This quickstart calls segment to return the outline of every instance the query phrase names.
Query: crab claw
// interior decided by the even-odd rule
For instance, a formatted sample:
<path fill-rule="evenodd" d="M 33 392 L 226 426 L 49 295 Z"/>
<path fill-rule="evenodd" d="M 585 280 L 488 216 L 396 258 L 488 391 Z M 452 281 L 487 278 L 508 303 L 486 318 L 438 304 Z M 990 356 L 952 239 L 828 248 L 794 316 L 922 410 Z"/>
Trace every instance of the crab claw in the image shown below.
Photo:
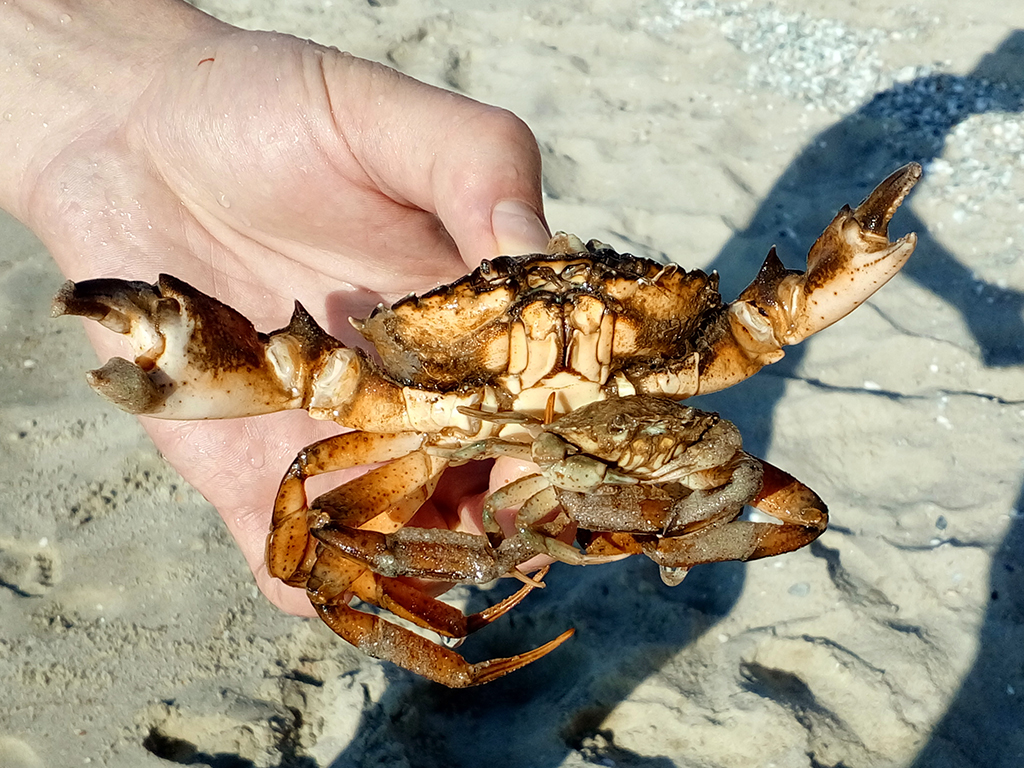
<path fill-rule="evenodd" d="M 333 348 L 341 345 L 322 331 L 300 306 L 287 329 L 269 336 L 260 333 L 238 312 L 175 278 L 162 274 L 156 284 L 110 279 L 66 283 L 53 301 L 52 316 L 81 315 L 128 337 L 136 354 L 134 362 L 115 357 L 86 377 L 97 393 L 130 413 L 177 419 L 223 418 L 253 415 L 302 406 L 305 374 L 294 348 Z"/>
<path fill-rule="evenodd" d="M 845 205 L 810 249 L 806 273 L 786 271 L 772 248 L 758 276 L 733 305 L 732 312 L 751 318 L 745 323 L 754 335 L 775 346 L 796 344 L 849 314 L 897 273 L 913 252 L 917 239 L 913 232 L 891 243 L 888 237 L 888 225 L 894 213 L 921 176 L 920 164 L 910 163 L 887 177 L 854 211 Z"/>
<path fill-rule="evenodd" d="M 845 205 L 810 249 L 806 272 L 785 269 L 772 247 L 755 281 L 728 307 L 729 332 L 723 335 L 715 352 L 716 362 L 705 371 L 700 391 L 709 392 L 731 385 L 784 356 L 782 347 L 798 343 L 849 314 L 897 273 L 913 252 L 917 239 L 913 232 L 891 243 L 888 236 L 888 225 L 895 212 L 922 175 L 922 167 L 916 163 L 910 163 L 895 172 L 878 185 L 855 210 Z"/>

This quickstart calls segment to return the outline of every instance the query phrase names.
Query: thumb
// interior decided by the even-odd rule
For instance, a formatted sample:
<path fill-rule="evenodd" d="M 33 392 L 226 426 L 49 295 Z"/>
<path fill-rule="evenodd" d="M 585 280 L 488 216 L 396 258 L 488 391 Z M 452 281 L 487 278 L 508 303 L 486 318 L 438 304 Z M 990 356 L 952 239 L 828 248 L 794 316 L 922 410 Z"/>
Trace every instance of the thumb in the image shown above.
<path fill-rule="evenodd" d="M 467 266 L 475 267 L 484 259 L 500 255 L 543 252 L 550 236 L 543 214 L 540 153 L 534 136 L 524 122 L 510 112 L 469 101 L 477 112 L 449 133 L 440 149 L 433 175 L 432 184 L 437 215 L 455 242 Z"/>
<path fill-rule="evenodd" d="M 498 253 L 514 255 L 543 252 L 550 237 L 547 227 L 535 210 L 528 204 L 520 200 L 506 199 L 498 202 L 491 211 L 491 220 L 492 232 Z M 469 266 L 476 266 L 470 261 L 469 254 L 465 253 L 464 258 Z"/>
<path fill-rule="evenodd" d="M 340 117 L 347 150 L 352 152 L 379 188 L 396 200 L 436 215 L 454 242 L 468 267 L 476 267 L 481 260 L 507 253 L 542 252 L 550 236 L 543 216 L 540 151 L 529 127 L 513 113 L 416 81 L 381 65 L 339 55 L 329 59 L 328 88 L 336 93 L 331 102 L 347 105 Z"/>

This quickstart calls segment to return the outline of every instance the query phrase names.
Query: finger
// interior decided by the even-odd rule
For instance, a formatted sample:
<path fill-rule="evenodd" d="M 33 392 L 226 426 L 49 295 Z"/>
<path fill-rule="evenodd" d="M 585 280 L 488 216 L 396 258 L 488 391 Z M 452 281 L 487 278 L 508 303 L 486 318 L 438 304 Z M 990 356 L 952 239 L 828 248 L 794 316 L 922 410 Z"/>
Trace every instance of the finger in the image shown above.
<path fill-rule="evenodd" d="M 510 112 L 470 102 L 467 108 L 477 110 L 462 123 L 452 129 L 439 148 L 437 161 L 434 166 L 433 191 L 438 216 L 455 241 L 467 265 L 474 268 L 481 260 L 499 255 L 543 252 L 550 236 L 542 217 L 543 205 L 541 195 L 541 160 L 535 139 L 527 126 Z"/>
<path fill-rule="evenodd" d="M 490 473 L 488 493 L 492 493 L 514 481 L 528 475 L 536 474 L 540 471 L 538 465 L 532 462 L 524 461 L 510 457 L 503 456 L 496 459 Z"/>
<path fill-rule="evenodd" d="M 297 616 L 312 617 L 317 615 L 304 589 L 286 585 L 278 579 L 271 576 L 266 570 L 265 564 L 261 558 L 255 565 L 253 572 L 258 588 L 269 601 L 284 612 Z"/>
<path fill-rule="evenodd" d="M 171 190 L 178 207 L 163 210 L 159 229 L 180 226 L 185 247 L 216 266 L 217 275 L 271 285 L 292 285 L 327 276 L 323 293 L 348 286 L 401 295 L 456 278 L 466 270 L 455 245 L 434 211 L 412 202 L 388 182 L 409 164 L 423 162 L 408 141 L 421 138 L 414 126 L 427 123 L 405 87 L 394 89 L 395 71 L 287 35 L 234 31 L 221 36 L 211 52 L 201 46 L 183 52 L 177 66 L 161 74 L 139 107 L 138 130 L 146 166 L 159 169 L 154 179 Z M 274 278 L 273 271 L 287 264 L 290 274 Z M 226 254 L 226 259 L 205 254 L 209 246 Z"/>
<path fill-rule="evenodd" d="M 489 479 L 488 496 L 496 491 L 521 478 L 538 473 L 539 467 L 534 463 L 504 456 L 496 458 L 491 469 Z M 496 519 L 507 537 L 515 534 L 515 523 L 516 511 L 512 509 L 497 510 Z M 480 519 L 476 522 L 482 530 L 482 515 L 483 503 L 479 508 Z"/>
<path fill-rule="evenodd" d="M 437 215 L 469 266 L 502 253 L 542 251 L 549 237 L 543 214 L 540 153 L 530 128 L 512 113 L 416 81 L 387 68 L 356 59 L 335 57 L 324 69 L 329 73 L 328 87 L 348 108 L 338 124 L 351 149 L 371 179 L 394 199 Z"/>
<path fill-rule="evenodd" d="M 547 225 L 541 221 L 533 209 L 520 201 L 507 199 L 498 202 L 492 211 L 492 230 L 498 253 L 512 255 L 543 253 L 550 238 Z M 476 263 L 467 257 L 466 265 L 475 267 Z"/>

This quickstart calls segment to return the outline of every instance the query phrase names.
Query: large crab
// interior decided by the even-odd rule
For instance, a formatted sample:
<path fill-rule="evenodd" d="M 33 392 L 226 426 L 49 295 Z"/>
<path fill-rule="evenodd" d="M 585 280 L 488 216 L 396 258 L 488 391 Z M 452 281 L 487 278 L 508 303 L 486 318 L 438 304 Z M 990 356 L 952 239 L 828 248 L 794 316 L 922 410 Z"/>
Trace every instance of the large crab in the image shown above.
<path fill-rule="evenodd" d="M 87 377 L 95 390 L 128 412 L 172 419 L 228 418 L 299 408 L 354 430 L 313 444 L 299 453 L 279 487 L 267 547 L 268 570 L 288 584 L 305 588 L 320 617 L 340 636 L 362 649 L 448 686 L 484 683 L 542 657 L 573 634 L 571 630 L 526 654 L 471 664 L 451 649 L 348 604 L 353 595 L 444 636 L 461 638 L 514 607 L 540 581 L 517 570 L 537 555 L 582 565 L 643 552 L 660 564 L 665 582 L 678 583 L 687 568 L 700 563 L 759 558 L 800 548 L 821 533 L 828 521 L 825 506 L 810 489 L 775 467 L 742 452 L 738 432 L 731 423 L 676 402 L 733 385 L 783 357 L 783 346 L 797 343 L 848 314 L 899 271 L 916 246 L 913 233 L 890 243 L 887 224 L 922 172 L 912 163 L 886 178 L 855 210 L 844 206 L 809 252 L 806 272 L 786 270 L 772 249 L 753 283 L 731 304 L 722 304 L 716 276 L 615 252 L 606 245 L 557 234 L 544 254 L 496 258 L 451 284 L 374 311 L 367 320 L 352 322 L 374 346 L 381 362 L 328 336 L 299 304 L 287 328 L 259 334 L 242 315 L 175 278 L 162 275 L 155 285 L 106 278 L 65 285 L 54 301 L 54 314 L 82 314 L 131 339 L 135 361 L 114 358 Z M 532 459 L 539 469 L 489 496 L 484 509 L 485 536 L 407 526 L 448 466 L 505 454 Z M 404 577 L 479 583 L 514 574 L 527 583 L 517 593 L 480 614 L 468 616 L 429 596 Z M 309 476 L 361 465 L 379 466 L 309 502 L 304 485 Z M 739 519 L 746 503 L 777 519 L 778 524 Z M 498 510 L 519 507 L 507 532 L 495 522 Z"/>

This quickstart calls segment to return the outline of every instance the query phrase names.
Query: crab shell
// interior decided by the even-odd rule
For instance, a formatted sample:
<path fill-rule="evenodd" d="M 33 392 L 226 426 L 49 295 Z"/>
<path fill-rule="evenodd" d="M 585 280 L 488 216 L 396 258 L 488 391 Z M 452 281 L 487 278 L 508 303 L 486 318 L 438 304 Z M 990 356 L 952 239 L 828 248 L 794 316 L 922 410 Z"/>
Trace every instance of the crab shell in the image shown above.
<path fill-rule="evenodd" d="M 712 336 L 723 306 L 715 276 L 618 253 L 609 246 L 560 233 L 547 246 L 550 253 L 488 260 L 466 277 L 421 296 L 410 296 L 390 308 L 378 307 L 367 321 L 352 323 L 375 347 L 389 376 L 409 386 L 447 391 L 494 387 L 499 411 L 534 413 L 545 407 L 550 393 L 557 393 L 555 412 L 566 413 L 587 402 L 652 388 L 667 380 L 667 368 L 673 367 L 687 382 L 671 382 L 677 392 L 694 391 L 699 374 L 696 365 Z M 665 366 L 664 361 L 687 361 L 682 366 Z"/>

